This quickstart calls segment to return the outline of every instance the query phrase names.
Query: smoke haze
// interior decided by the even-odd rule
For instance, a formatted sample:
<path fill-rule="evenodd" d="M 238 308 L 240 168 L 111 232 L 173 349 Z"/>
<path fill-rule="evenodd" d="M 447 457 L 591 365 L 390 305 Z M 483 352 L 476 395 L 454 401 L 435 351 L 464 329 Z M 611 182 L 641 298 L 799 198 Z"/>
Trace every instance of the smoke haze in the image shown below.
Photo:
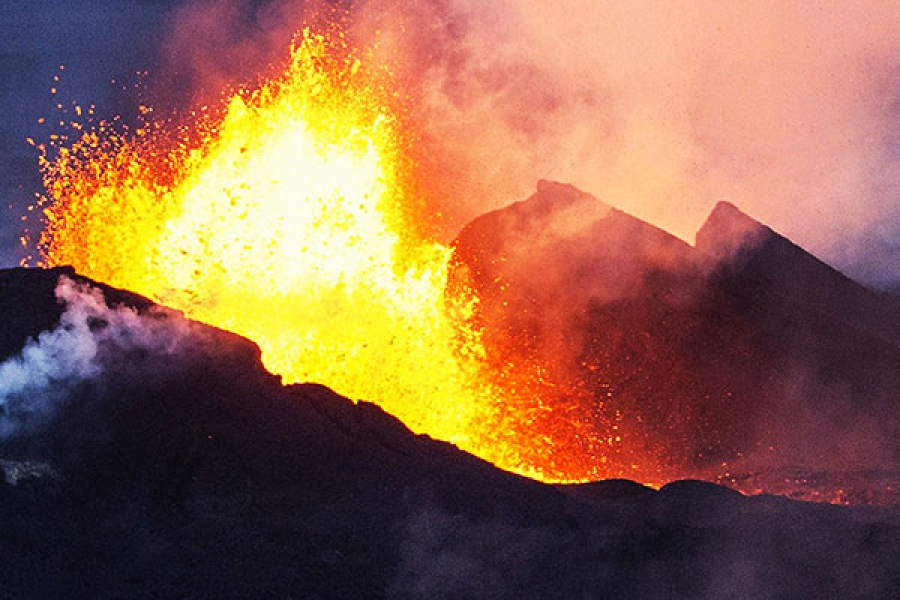
<path fill-rule="evenodd" d="M 871 283 L 888 284 L 900 278 L 900 228 L 897 107 L 900 11 L 890 3 L 717 2 L 590 2 L 582 0 L 553 5 L 507 0 L 486 5 L 468 0 L 432 0 L 406 4 L 393 0 L 351 2 L 351 35 L 392 66 L 418 129 L 423 185 L 447 240 L 471 217 L 528 195 L 539 177 L 569 182 L 630 213 L 650 221 L 689 242 L 716 201 L 727 199 L 847 273 Z M 193 2 L 134 2 L 117 10 L 101 2 L 85 3 L 95 14 L 144 15 L 90 27 L 142 33 L 143 54 L 119 55 L 121 65 L 156 68 L 150 76 L 160 102 L 175 105 L 216 99 L 223 84 L 253 83 L 258 74 L 284 58 L 291 35 L 323 7 L 348 4 L 291 0 L 204 0 Z M 24 136 L 20 123 L 11 133 Z"/>
<path fill-rule="evenodd" d="M 492 4 L 490 9 L 464 1 L 422 4 L 410 12 L 371 1 L 365 7 L 389 29 L 390 15 L 403 14 L 406 21 L 392 37 L 422 93 L 420 118 L 429 148 L 435 152 L 431 167 L 444 175 L 441 193 L 453 222 L 461 223 L 477 213 L 526 196 L 539 176 L 570 182 L 612 204 L 690 241 L 716 201 L 725 197 L 824 258 L 869 280 L 896 276 L 889 259 L 898 223 L 897 98 L 896 32 L 900 30 L 900 10 L 879 2 L 811 6 L 802 2 L 731 3 L 573 2 L 554 4 L 509 1 Z"/>
<path fill-rule="evenodd" d="M 859 558 L 871 552 L 873 525 L 868 539 L 848 529 L 813 533 L 799 541 L 790 540 L 788 532 L 809 523 L 817 505 L 797 503 L 788 514 L 780 514 L 781 499 L 762 496 L 743 506 L 735 493 L 686 480 L 622 503 L 622 498 L 598 502 L 605 517 L 589 520 L 567 515 L 564 527 L 550 517 L 527 524 L 508 518 L 474 520 L 427 504 L 411 515 L 400 536 L 399 568 L 386 596 L 392 600 L 433 599 L 564 598 L 718 599 L 729 598 L 818 597 L 836 574 L 862 572 L 860 597 L 876 597 L 891 587 L 887 561 L 865 571 Z M 842 548 L 840 562 L 826 559 L 827 548 Z M 796 577 L 797 562 L 802 563 L 805 576 Z M 691 543 L 684 543 L 679 537 L 690 531 Z M 724 534 L 713 538 L 709 533 L 720 528 Z M 851 596 L 857 591 L 848 588 L 840 592 Z M 635 540 L 651 540 L 644 548 Z M 675 525 L 676 514 L 687 518 Z"/>

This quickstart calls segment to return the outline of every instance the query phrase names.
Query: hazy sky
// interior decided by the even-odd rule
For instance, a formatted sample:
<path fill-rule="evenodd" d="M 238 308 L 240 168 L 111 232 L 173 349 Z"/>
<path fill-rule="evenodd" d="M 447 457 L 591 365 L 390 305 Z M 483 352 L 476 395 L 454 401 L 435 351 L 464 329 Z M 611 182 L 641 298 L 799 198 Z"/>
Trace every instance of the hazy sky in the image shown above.
<path fill-rule="evenodd" d="M 391 61 L 416 105 L 435 183 L 434 203 L 446 215 L 449 234 L 476 214 L 528 196 L 540 177 L 570 182 L 616 206 L 689 240 L 716 201 L 726 198 L 846 272 L 869 281 L 900 280 L 900 4 L 889 2 L 734 1 L 697 0 L 676 2 L 572 0 L 560 3 L 506 0 L 484 3 L 471 0 L 360 0 L 354 3 L 354 35 L 367 42 L 378 30 L 382 55 Z M 0 9 L 0 188 L 3 206 L 13 205 L 0 222 L 0 265 L 17 263 L 18 216 L 38 185 L 35 153 L 24 140 L 50 133 L 36 124 L 62 99 L 95 104 L 108 114 L 128 109 L 129 96 L 117 92 L 110 79 L 129 80 L 137 70 L 150 70 L 149 83 L 178 93 L 247 75 L 266 61 L 282 57 L 291 32 L 299 26 L 304 3 L 297 0 L 84 0 L 61 2 L 17 2 Z M 58 95 L 48 94 L 60 64 L 66 65 Z"/>

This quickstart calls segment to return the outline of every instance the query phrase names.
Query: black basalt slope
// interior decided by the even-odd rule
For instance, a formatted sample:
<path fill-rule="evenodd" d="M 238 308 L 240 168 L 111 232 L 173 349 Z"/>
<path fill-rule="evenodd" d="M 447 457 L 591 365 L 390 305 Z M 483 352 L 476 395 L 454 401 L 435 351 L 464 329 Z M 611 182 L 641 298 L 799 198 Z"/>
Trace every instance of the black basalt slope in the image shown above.
<path fill-rule="evenodd" d="M 683 482 L 657 491 L 622 482 L 583 488 L 551 487 L 506 473 L 445 443 L 415 434 L 371 403 L 354 403 L 314 383 L 286 386 L 262 368 L 255 344 L 232 334 L 185 321 L 177 312 L 156 309 L 144 299 L 103 287 L 108 303 L 135 307 L 165 336 L 168 324 L 185 334 L 177 347 L 146 345 L 139 351 L 119 345 L 128 336 L 102 337 L 104 323 L 94 324 L 98 342 L 97 369 L 70 385 L 55 380 L 47 389 L 35 387 L 20 402 L 54 401 L 55 410 L 38 428 L 3 429 L 0 446 L 0 596 L 12 598 L 651 598 L 888 598 L 900 594 L 900 519 L 892 510 L 811 505 L 770 497 L 748 498 L 710 484 Z M 76 278 L 71 270 L 1 272 L 3 344 L 13 361 L 27 338 L 54 328 L 62 310 L 53 293 L 60 275 Z"/>

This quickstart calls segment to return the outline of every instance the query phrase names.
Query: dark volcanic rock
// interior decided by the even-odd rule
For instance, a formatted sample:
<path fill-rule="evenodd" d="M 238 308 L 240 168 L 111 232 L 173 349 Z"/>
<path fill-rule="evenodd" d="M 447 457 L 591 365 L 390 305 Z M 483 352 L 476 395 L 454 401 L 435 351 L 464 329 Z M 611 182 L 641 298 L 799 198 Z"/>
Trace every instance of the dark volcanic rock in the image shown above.
<path fill-rule="evenodd" d="M 866 468 L 896 467 L 900 458 L 900 446 L 896 442 L 900 426 L 900 303 L 896 298 L 867 289 L 727 203 L 719 203 L 697 236 L 697 249 L 711 259 L 708 264 L 706 304 L 727 304 L 729 312 L 742 316 L 748 329 L 747 341 L 755 356 L 766 356 L 771 366 L 767 373 L 767 411 L 761 428 L 773 435 L 767 442 L 801 454 L 792 464 L 810 463 L 827 467 L 828 461 L 815 460 L 826 454 L 839 454 Z"/>
<path fill-rule="evenodd" d="M 71 267 L 60 267 L 55 269 L 41 270 L 18 268 L 0 270 L 0 314 L 4 315 L 0 323 L 0 360 L 4 360 L 21 349 L 25 339 L 36 336 L 41 332 L 53 328 L 59 321 L 63 308 L 53 295 L 60 275 L 65 275 L 75 280 L 86 281 L 75 273 Z M 131 292 L 115 289 L 97 282 L 96 287 L 102 291 L 107 301 L 111 306 L 124 305 L 139 309 L 148 309 L 151 305 L 150 300 Z"/>
<path fill-rule="evenodd" d="M 473 220 L 456 239 L 457 277 L 480 294 L 485 344 L 496 365 L 538 365 L 552 384 L 543 395 L 567 391 L 556 403 L 569 407 L 575 402 L 594 424 L 597 437 L 606 438 L 614 425 L 628 443 L 608 450 L 612 472 L 625 472 L 635 462 L 683 476 L 738 468 L 752 471 L 777 465 L 839 470 L 896 467 L 900 459 L 900 305 L 896 298 L 864 288 L 726 202 L 718 204 L 692 247 L 569 186 L 542 182 L 533 197 Z"/>
<path fill-rule="evenodd" d="M 822 321 L 831 329 L 847 329 L 892 346 L 900 344 L 900 302 L 893 296 L 873 291 L 850 279 L 770 229 L 749 217 L 729 203 L 720 201 L 696 236 L 696 248 L 711 259 L 712 278 L 715 283 L 728 289 L 733 296 L 748 303 L 753 302 L 779 313 L 782 320 L 805 316 L 806 322 Z"/>
<path fill-rule="evenodd" d="M 691 262 L 693 250 L 690 246 L 665 232 L 609 206 L 571 186 L 541 180 L 536 193 L 528 199 L 478 217 L 464 228 L 454 244 L 458 263 L 467 266 L 474 285 L 488 297 L 491 306 L 506 303 L 504 313 L 507 319 L 515 321 L 527 320 L 530 316 L 550 318 L 564 306 L 574 306 L 590 300 L 609 302 L 632 297 L 646 289 L 664 287 L 666 282 L 652 280 L 655 275 L 664 277 L 684 271 Z"/>
<path fill-rule="evenodd" d="M 810 505 L 773 498 L 747 498 L 709 484 L 685 482 L 654 491 L 628 482 L 599 483 L 561 490 L 502 472 L 447 444 L 416 435 L 371 403 L 355 404 L 317 385 L 284 386 L 262 368 L 255 345 L 235 335 L 185 321 L 178 313 L 158 309 L 135 297 L 105 288 L 106 299 L 136 308 L 139 318 L 118 319 L 126 308 L 111 309 L 84 331 L 70 321 L 70 331 L 96 341 L 95 368 L 70 382 L 48 380 L 18 396 L 11 380 L 0 382 L 0 403 L 53 403 L 42 421 L 3 428 L 0 437 L 0 596 L 12 598 L 607 598 L 852 598 L 895 597 L 899 592 L 900 520 L 895 512 Z M 54 279 L 71 271 L 0 271 L 6 304 L 47 312 L 13 323 L 0 311 L 6 348 L 21 347 L 41 323 L 52 329 L 62 310 L 53 297 Z M 44 334 L 31 343 L 45 350 L 57 339 Z M 0 416 L 6 426 L 19 414 L 9 410 Z"/>
<path fill-rule="evenodd" d="M 555 486 L 560 490 L 569 495 L 584 500 L 630 499 L 636 497 L 655 493 L 653 488 L 625 479 L 610 479 L 582 484 L 571 484 Z"/>
<path fill-rule="evenodd" d="M 743 213 L 730 203 L 720 201 L 696 236 L 696 249 L 712 259 L 712 264 L 719 277 L 728 278 L 727 283 L 733 292 L 746 294 L 773 304 L 785 304 L 786 308 L 833 319 L 840 319 L 873 333 L 877 333 L 894 343 L 900 340 L 900 303 L 890 296 L 877 293 L 848 278 L 774 231 Z"/>
<path fill-rule="evenodd" d="M 875 292 L 851 280 L 781 236 L 742 213 L 729 203 L 719 203 L 697 236 L 697 249 L 713 258 L 709 279 L 712 285 L 727 292 L 736 309 L 751 317 L 756 328 L 770 340 L 769 345 L 787 361 L 794 357 L 803 357 L 807 372 L 817 380 L 839 383 L 852 390 L 857 408 L 870 412 L 882 403 L 887 411 L 894 411 L 900 398 L 896 393 L 899 380 L 895 376 L 900 363 L 900 303 L 893 297 Z"/>
<path fill-rule="evenodd" d="M 692 365 L 683 359 L 683 348 L 692 332 L 689 302 L 699 281 L 694 249 L 674 236 L 611 207 L 569 185 L 541 181 L 533 197 L 479 217 L 463 229 L 455 242 L 456 278 L 478 291 L 486 350 L 496 372 L 513 363 L 518 371 L 540 371 L 548 387 L 532 391 L 533 396 L 557 397 L 555 402 L 568 407 L 565 419 L 571 418 L 571 411 L 595 421 L 597 438 L 606 439 L 614 427 L 627 424 L 628 444 L 603 448 L 609 459 L 626 474 L 633 463 L 645 464 L 647 456 L 663 456 L 677 464 L 717 448 L 723 435 L 715 428 L 704 427 L 723 392 L 719 387 L 704 392 L 714 398 L 697 402 Z M 543 430 L 559 430 L 564 424 L 548 422 Z M 539 412 L 535 419 L 553 419 L 555 413 Z M 642 473 L 652 477 L 652 468 Z"/>

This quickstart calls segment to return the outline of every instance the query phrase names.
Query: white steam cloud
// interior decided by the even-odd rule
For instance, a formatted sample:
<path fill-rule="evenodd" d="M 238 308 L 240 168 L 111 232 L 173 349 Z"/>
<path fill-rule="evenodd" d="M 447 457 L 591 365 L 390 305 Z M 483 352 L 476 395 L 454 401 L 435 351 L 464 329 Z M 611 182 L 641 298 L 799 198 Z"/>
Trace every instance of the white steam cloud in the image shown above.
<path fill-rule="evenodd" d="M 149 315 L 140 315 L 136 310 L 126 307 L 109 308 L 100 290 L 61 276 L 56 289 L 56 296 L 66 307 L 56 328 L 28 341 L 20 353 L 0 364 L 0 439 L 22 428 L 40 424 L 53 417 L 72 389 L 80 383 L 98 378 L 104 371 L 104 360 L 136 350 L 171 353 L 176 350 L 184 335 L 181 327 L 173 327 L 170 320 Z"/>

